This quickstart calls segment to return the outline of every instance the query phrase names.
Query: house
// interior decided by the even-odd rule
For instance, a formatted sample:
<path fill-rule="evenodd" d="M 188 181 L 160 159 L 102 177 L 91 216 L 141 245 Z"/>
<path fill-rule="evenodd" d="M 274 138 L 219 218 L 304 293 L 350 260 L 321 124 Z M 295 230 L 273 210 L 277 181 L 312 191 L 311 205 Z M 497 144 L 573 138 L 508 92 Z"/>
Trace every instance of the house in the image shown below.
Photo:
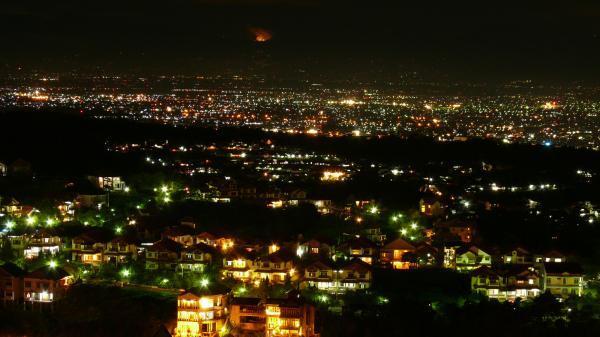
<path fill-rule="evenodd" d="M 122 178 L 118 176 L 90 176 L 87 178 L 99 188 L 103 190 L 124 192 L 128 190 L 127 186 Z"/>
<path fill-rule="evenodd" d="M 165 269 L 166 270 L 176 270 L 179 264 L 180 254 L 184 247 L 179 243 L 167 238 L 164 238 L 154 243 L 146 249 L 146 263 L 145 268 L 149 270 Z"/>
<path fill-rule="evenodd" d="M 103 192 L 88 192 L 86 193 L 81 193 L 77 195 L 74 202 L 77 207 L 86 208 L 97 208 L 99 209 L 108 204 L 108 195 Z"/>
<path fill-rule="evenodd" d="M 377 254 L 378 246 L 370 240 L 365 237 L 356 236 L 351 239 L 347 241 L 340 246 L 340 250 L 342 253 L 350 258 L 358 258 L 369 264 L 373 264 L 375 259 L 377 258 Z"/>
<path fill-rule="evenodd" d="M 317 261 L 305 268 L 301 283 L 302 288 L 314 287 L 320 290 L 332 293 L 342 293 L 348 291 L 366 289 L 370 287 L 372 282 L 372 275 L 371 266 L 360 259 L 355 259 L 341 266 L 336 267 L 331 263 L 323 261 Z"/>
<path fill-rule="evenodd" d="M 179 243 L 185 246 L 193 246 L 196 242 L 196 236 L 192 227 L 181 225 L 177 226 L 173 226 L 169 227 L 163 232 L 162 236 L 169 239 Z"/>
<path fill-rule="evenodd" d="M 263 301 L 259 298 L 250 298 L 236 297 L 231 300 L 229 310 L 230 314 L 229 321 L 232 326 L 232 335 L 237 336 L 254 336 L 261 335 L 265 332 L 266 320 L 265 306 Z"/>
<path fill-rule="evenodd" d="M 217 337 L 225 325 L 227 317 L 227 304 L 229 291 L 222 289 L 211 289 L 207 287 L 192 289 L 178 296 L 177 305 L 177 324 L 175 330 L 175 336 L 180 337 Z"/>
<path fill-rule="evenodd" d="M 103 260 L 103 253 L 106 247 L 105 241 L 101 233 L 93 231 L 88 231 L 72 239 L 72 246 L 71 250 L 72 260 L 86 264 L 95 266 L 99 266 Z"/>
<path fill-rule="evenodd" d="M 419 243 L 415 248 L 415 252 L 413 253 L 415 258 L 415 263 L 420 267 L 432 267 L 440 265 L 439 252 L 438 248 L 426 243 Z M 411 259 L 405 259 L 410 260 Z"/>
<path fill-rule="evenodd" d="M 326 244 L 313 239 L 298 245 L 296 252 L 297 257 L 302 257 L 306 255 L 314 256 L 319 255 L 327 255 L 330 251 L 330 247 Z"/>
<path fill-rule="evenodd" d="M 389 266 L 394 269 L 408 269 L 410 266 L 410 262 L 403 258 L 406 253 L 413 253 L 417 250 L 415 247 L 406 241 L 401 238 L 399 238 L 383 246 L 380 251 L 380 262 L 384 265 Z"/>
<path fill-rule="evenodd" d="M 27 245 L 29 240 L 28 235 L 24 234 L 20 235 L 9 235 L 6 237 L 10 243 L 10 245 L 12 249 L 20 254 L 27 248 Z"/>
<path fill-rule="evenodd" d="M 374 227 L 367 227 L 362 230 L 362 234 L 367 238 L 373 242 L 379 245 L 383 245 L 383 244 L 387 239 L 387 235 L 381 232 L 381 228 L 376 226 L 372 226 Z"/>
<path fill-rule="evenodd" d="M 553 250 L 540 255 L 535 257 L 535 261 L 539 263 L 541 262 L 546 263 L 562 263 L 566 262 L 567 259 L 565 255 L 555 250 Z"/>
<path fill-rule="evenodd" d="M 463 272 L 468 271 L 476 269 L 482 266 L 491 266 L 492 260 L 491 255 L 486 252 L 475 246 L 471 246 L 469 247 L 461 247 L 456 250 L 455 255 L 455 264 L 456 270 Z"/>
<path fill-rule="evenodd" d="M 301 298 L 291 295 L 286 299 L 267 299 L 265 303 L 266 328 L 265 331 L 265 337 L 294 336 L 301 336 L 312 337 L 316 335 L 314 327 L 315 319 L 315 307 L 304 302 Z"/>
<path fill-rule="evenodd" d="M 37 258 L 41 255 L 54 255 L 58 253 L 61 248 L 62 242 L 61 238 L 50 230 L 41 229 L 37 231 L 32 235 L 28 238 L 27 248 L 24 249 L 24 257 L 27 259 L 33 259 Z"/>
<path fill-rule="evenodd" d="M 494 268 L 483 266 L 474 270 L 471 274 L 471 286 L 473 291 L 491 298 L 501 301 L 515 301 L 518 297 L 525 300 L 535 298 L 543 291 L 545 286 L 543 278 L 544 272 L 543 267 L 538 267 L 522 264 L 515 264 L 513 265 L 505 265 Z"/>
<path fill-rule="evenodd" d="M 195 236 L 196 243 L 202 243 L 211 246 L 216 247 L 217 245 L 217 238 L 212 234 L 207 232 L 203 232 L 198 234 Z"/>
<path fill-rule="evenodd" d="M 277 283 L 281 284 L 285 282 L 287 278 L 294 279 L 298 277 L 293 263 L 292 254 L 283 249 L 282 250 L 278 250 L 267 256 L 256 259 L 253 263 L 252 279 L 258 284 L 261 280 L 266 280 L 272 283 Z"/>
<path fill-rule="evenodd" d="M 116 237 L 107 243 L 103 253 L 103 261 L 106 263 L 110 263 L 119 264 L 126 263 L 132 260 L 137 260 L 138 254 L 138 245 L 136 241 L 128 238 L 122 237 Z"/>
<path fill-rule="evenodd" d="M 13 198 L 12 197 L 7 204 L 3 205 L 1 209 L 6 215 L 17 218 L 28 217 L 40 212 L 35 207 L 27 205 L 22 205 L 20 202 Z"/>
<path fill-rule="evenodd" d="M 556 296 L 563 298 L 567 298 L 570 296 L 582 296 L 583 292 L 583 271 L 580 265 L 573 263 L 549 262 L 551 263 L 543 263 L 546 271 L 545 286 L 547 291 Z"/>
<path fill-rule="evenodd" d="M 207 265 L 212 262 L 212 258 L 215 254 L 215 248 L 204 244 L 197 244 L 192 246 L 186 247 L 181 250 L 179 262 L 178 266 L 178 270 L 185 271 L 200 272 L 204 271 Z"/>
<path fill-rule="evenodd" d="M 475 226 L 472 222 L 459 219 L 454 219 L 447 221 L 439 221 L 434 224 L 433 229 L 435 236 L 436 241 L 441 242 L 459 241 L 467 244 L 472 242 L 475 230 Z"/>
<path fill-rule="evenodd" d="M 223 258 L 223 264 L 222 273 L 224 278 L 231 278 L 245 282 L 247 282 L 251 280 L 253 276 L 253 266 L 254 252 L 237 247 L 226 252 Z"/>
<path fill-rule="evenodd" d="M 369 288 L 372 281 L 371 265 L 359 259 L 353 259 L 342 267 L 338 272 L 337 279 L 339 283 L 339 288 L 345 291 L 350 290 L 357 290 Z"/>
<path fill-rule="evenodd" d="M 440 216 L 444 213 L 445 209 L 445 205 L 440 202 L 436 197 L 427 195 L 420 199 L 419 204 L 419 210 L 421 214 L 428 216 L 435 217 Z"/>
<path fill-rule="evenodd" d="M 305 268 L 301 284 L 301 288 L 313 287 L 324 291 L 337 292 L 338 288 L 337 271 L 330 262 L 316 261 Z"/>
<path fill-rule="evenodd" d="M 67 289 L 74 281 L 73 277 L 63 269 L 58 267 L 45 266 L 29 273 L 24 276 L 24 298 L 25 302 L 36 303 L 51 303 L 62 298 L 65 294 Z"/>
<path fill-rule="evenodd" d="M 4 303 L 11 302 L 16 304 L 20 303 L 23 299 L 23 278 L 25 274 L 23 270 L 13 263 L 8 262 L 0 266 L 0 298 Z"/>
<path fill-rule="evenodd" d="M 534 255 L 527 250 L 521 247 L 517 247 L 509 251 L 502 256 L 503 263 L 508 264 L 531 264 L 535 261 L 534 259 Z"/>

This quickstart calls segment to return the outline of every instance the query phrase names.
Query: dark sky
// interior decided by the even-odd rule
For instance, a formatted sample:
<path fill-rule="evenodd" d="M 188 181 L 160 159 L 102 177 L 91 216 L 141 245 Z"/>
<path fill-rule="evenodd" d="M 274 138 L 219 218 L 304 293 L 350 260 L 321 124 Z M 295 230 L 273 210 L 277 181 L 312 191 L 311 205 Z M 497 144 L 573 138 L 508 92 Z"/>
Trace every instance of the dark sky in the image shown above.
<path fill-rule="evenodd" d="M 293 76 L 305 72 L 330 76 L 352 74 L 374 78 L 416 71 L 425 74 L 445 74 L 452 78 L 519 79 L 535 78 L 576 80 L 597 78 L 600 74 L 600 1 L 587 0 L 542 1 L 534 0 L 427 1 L 381 0 L 359 1 L 321 0 L 147 0 L 9 0 L 0 2 L 0 60 L 7 70 L 18 64 L 27 69 L 37 68 L 45 70 L 90 69 L 168 73 L 191 73 L 237 71 Z M 252 32 L 258 28 L 272 32 L 272 39 L 264 43 L 254 42 Z"/>

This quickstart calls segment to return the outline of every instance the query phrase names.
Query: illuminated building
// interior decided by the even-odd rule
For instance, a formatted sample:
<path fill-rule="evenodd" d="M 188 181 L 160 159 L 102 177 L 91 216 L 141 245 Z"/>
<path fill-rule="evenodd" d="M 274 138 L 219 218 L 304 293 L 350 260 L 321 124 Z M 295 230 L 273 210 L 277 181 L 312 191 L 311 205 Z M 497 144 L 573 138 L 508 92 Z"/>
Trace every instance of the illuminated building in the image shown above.
<path fill-rule="evenodd" d="M 501 301 L 514 301 L 518 298 L 526 300 L 536 297 L 544 291 L 544 273 L 543 266 L 532 266 L 521 264 L 505 265 L 498 267 L 492 268 L 484 266 L 474 270 L 471 274 L 471 286 L 473 291 L 491 298 Z"/>
<path fill-rule="evenodd" d="M 72 245 L 71 252 L 72 260 L 95 266 L 99 266 L 103 260 L 103 254 L 106 245 L 98 233 L 89 231 L 72 239 Z"/>
<path fill-rule="evenodd" d="M 190 290 L 178 296 L 177 305 L 178 309 L 177 314 L 177 325 L 175 331 L 175 336 L 180 337 L 210 337 L 217 336 L 225 324 L 227 317 L 227 307 L 228 291 L 223 289 L 217 290 L 210 290 L 210 286 L 203 288 Z"/>
<path fill-rule="evenodd" d="M 287 251 L 279 250 L 272 254 L 258 259 L 254 261 L 253 266 L 252 277 L 254 281 L 267 280 L 271 283 L 284 283 L 286 279 L 295 280 L 298 276 L 295 270 L 292 258 L 292 254 L 287 254 Z"/>
<path fill-rule="evenodd" d="M 222 273 L 224 278 L 231 278 L 245 282 L 249 282 L 253 276 L 253 258 L 254 254 L 250 252 L 241 249 L 237 249 L 233 248 L 235 249 L 230 250 L 224 255 Z"/>
<path fill-rule="evenodd" d="M 235 335 L 249 335 L 253 334 L 260 335 L 264 333 L 265 331 L 266 316 L 264 302 L 259 298 L 247 298 L 240 297 L 231 299 L 230 308 L 230 316 L 229 320 L 234 330 L 237 334 Z"/>
<path fill-rule="evenodd" d="M 433 197 L 426 196 L 419 200 L 419 210 L 421 214 L 429 216 L 433 216 L 433 217 L 442 215 L 444 213 L 445 207 L 440 201 Z"/>
<path fill-rule="evenodd" d="M 128 262 L 131 260 L 136 260 L 138 256 L 138 252 L 137 243 L 133 241 L 123 237 L 117 237 L 107 243 L 103 254 L 103 258 L 105 263 L 110 263 L 119 264 Z"/>
<path fill-rule="evenodd" d="M 326 244 L 313 239 L 298 245 L 296 252 L 299 258 L 307 254 L 310 255 L 326 255 L 331 251 L 330 247 Z"/>
<path fill-rule="evenodd" d="M 315 313 L 314 307 L 305 303 L 299 298 L 291 296 L 287 299 L 267 299 L 265 304 L 266 324 L 266 337 L 272 337 L 287 336 L 291 337 L 306 336 L 316 336 L 314 329 Z"/>
<path fill-rule="evenodd" d="M 468 247 L 461 247 L 455 250 L 455 266 L 458 271 L 469 271 L 478 268 L 482 266 L 491 266 L 492 260 L 491 255 L 487 253 L 475 246 Z"/>
<path fill-rule="evenodd" d="M 557 297 L 567 298 L 570 296 L 582 296 L 583 292 L 583 271 L 580 265 L 573 263 L 558 263 L 553 262 L 549 263 L 544 263 L 546 273 L 545 282 L 545 289 Z"/>
<path fill-rule="evenodd" d="M 172 226 L 163 231 L 162 236 L 169 239 L 179 243 L 185 246 L 193 246 L 196 242 L 196 238 L 194 232 L 194 228 L 184 225 L 180 225 L 178 226 Z"/>
<path fill-rule="evenodd" d="M 326 181 L 342 181 L 346 179 L 346 173 L 341 171 L 324 171 L 321 180 Z"/>
<path fill-rule="evenodd" d="M 146 263 L 145 268 L 149 270 L 163 269 L 166 270 L 175 270 L 178 266 L 181 251 L 183 250 L 183 246 L 179 243 L 167 238 L 164 238 L 154 243 L 146 249 Z"/>
<path fill-rule="evenodd" d="M 369 264 L 373 264 L 378 254 L 378 249 L 377 245 L 370 240 L 364 237 L 356 236 L 345 242 L 339 247 L 339 251 L 350 258 L 358 258 L 365 262 Z"/>
<path fill-rule="evenodd" d="M 408 269 L 410 266 L 410 262 L 404 259 L 404 255 L 408 253 L 415 253 L 415 247 L 401 238 L 399 238 L 382 247 L 380 251 L 380 261 L 384 264 L 388 264 L 394 269 Z"/>
<path fill-rule="evenodd" d="M 370 287 L 372 282 L 372 273 L 370 265 L 358 259 L 355 259 L 339 266 L 334 266 L 332 263 L 320 261 L 315 262 L 305 268 L 301 283 L 302 288 L 314 287 L 320 290 L 332 293 L 343 293 L 347 291 L 366 289 Z"/>
<path fill-rule="evenodd" d="M 532 264 L 534 261 L 534 257 L 532 253 L 525 249 L 520 247 L 518 247 L 504 254 L 502 258 L 503 259 L 503 263 L 508 264 Z"/>
<path fill-rule="evenodd" d="M 69 286 L 73 283 L 74 279 L 64 269 L 57 267 L 46 266 L 33 271 L 24 276 L 24 299 L 26 303 L 51 303 L 62 298 Z"/>
<path fill-rule="evenodd" d="M 178 270 L 185 271 L 200 272 L 204 271 L 207 265 L 212 261 L 212 257 L 214 254 L 214 248 L 210 246 L 203 244 L 197 244 L 192 246 L 183 248 L 180 255 Z"/>
<path fill-rule="evenodd" d="M 122 192 L 127 191 L 127 187 L 124 181 L 121 177 L 115 176 L 100 176 L 98 177 L 89 177 L 91 181 L 96 183 L 99 188 L 103 190 L 116 191 Z"/>
<path fill-rule="evenodd" d="M 54 234 L 47 230 L 39 230 L 31 236 L 30 235 L 28 242 L 27 247 L 24 251 L 24 257 L 27 259 L 33 259 L 38 257 L 41 255 L 53 255 L 57 254 L 60 250 L 61 245 L 62 241 L 60 237 Z"/>

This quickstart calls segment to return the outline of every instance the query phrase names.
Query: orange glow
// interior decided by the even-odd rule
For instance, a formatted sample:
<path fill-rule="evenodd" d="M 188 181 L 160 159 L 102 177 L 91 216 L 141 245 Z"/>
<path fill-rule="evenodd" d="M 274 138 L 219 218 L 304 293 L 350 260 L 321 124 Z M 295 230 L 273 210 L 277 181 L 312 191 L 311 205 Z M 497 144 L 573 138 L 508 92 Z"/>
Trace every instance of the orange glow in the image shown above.
<path fill-rule="evenodd" d="M 249 30 L 252 35 L 255 42 L 263 43 L 268 41 L 272 39 L 272 33 L 264 29 L 260 28 L 250 28 Z"/>

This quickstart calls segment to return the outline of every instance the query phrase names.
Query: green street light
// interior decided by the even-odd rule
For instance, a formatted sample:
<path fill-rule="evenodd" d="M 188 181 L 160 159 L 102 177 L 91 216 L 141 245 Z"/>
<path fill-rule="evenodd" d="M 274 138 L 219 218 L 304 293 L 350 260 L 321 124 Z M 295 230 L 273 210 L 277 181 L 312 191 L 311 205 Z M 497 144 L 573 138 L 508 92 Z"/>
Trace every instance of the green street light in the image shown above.
<path fill-rule="evenodd" d="M 131 275 L 131 273 L 129 269 L 122 269 L 120 273 L 122 277 L 127 278 Z"/>
<path fill-rule="evenodd" d="M 9 230 L 11 229 L 15 226 L 15 222 L 11 220 L 7 220 L 4 224 L 5 228 Z"/>
<path fill-rule="evenodd" d="M 49 268 L 54 269 L 58 266 L 58 263 L 56 261 L 52 260 L 48 262 L 48 264 Z"/>
<path fill-rule="evenodd" d="M 209 280 L 207 278 L 203 278 L 202 280 L 201 278 L 200 284 L 201 286 L 206 288 L 209 284 Z"/>

